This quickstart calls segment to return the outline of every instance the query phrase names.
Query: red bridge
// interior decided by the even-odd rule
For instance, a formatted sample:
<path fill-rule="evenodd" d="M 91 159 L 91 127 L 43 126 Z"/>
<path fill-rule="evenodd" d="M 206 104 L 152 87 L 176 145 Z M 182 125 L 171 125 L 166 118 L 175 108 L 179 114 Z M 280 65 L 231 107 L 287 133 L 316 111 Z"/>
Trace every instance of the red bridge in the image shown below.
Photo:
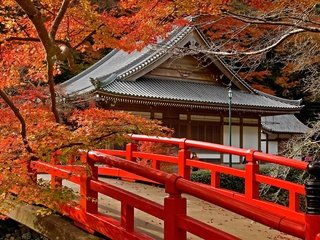
<path fill-rule="evenodd" d="M 47 173 L 51 175 L 51 184 L 53 188 L 61 186 L 63 178 L 80 185 L 80 199 L 77 206 L 69 205 L 63 206 L 61 213 L 69 217 L 78 225 L 90 232 L 96 232 L 113 239 L 152 239 L 152 237 L 135 229 L 134 224 L 135 220 L 134 209 L 137 209 L 162 220 L 164 224 L 164 240 L 184 240 L 189 232 L 204 239 L 240 239 L 232 235 L 191 217 L 187 213 L 187 204 L 186 199 L 180 195 L 185 193 L 219 206 L 280 231 L 302 239 L 311 240 L 320 240 L 320 183 L 317 163 L 306 164 L 308 163 L 263 153 L 256 151 L 185 139 L 152 137 L 137 135 L 132 135 L 132 139 L 136 141 L 147 141 L 174 145 L 179 148 L 178 156 L 163 155 L 138 151 L 135 143 L 129 143 L 125 151 L 117 150 L 98 150 L 80 153 L 80 159 L 86 166 L 73 162 L 68 165 L 60 165 L 54 156 L 51 163 L 39 162 L 32 162 L 32 171 L 39 173 Z M 167 194 L 162 205 L 98 180 L 99 174 L 134 180 L 140 180 L 159 183 L 164 186 Z M 297 184 L 268 176 L 260 174 L 259 167 L 260 162 L 276 164 L 302 170 L 307 170 L 316 177 L 310 180 L 304 185 Z M 245 158 L 247 162 L 244 170 L 224 166 L 190 159 L 190 148 L 202 149 L 225 154 L 237 155 Z M 267 184 L 288 191 L 289 199 L 288 207 L 263 200 L 259 198 L 259 184 Z M 105 195 L 117 200 L 121 203 L 121 214 L 119 221 L 98 211 L 98 193 Z M 220 173 L 236 176 L 244 179 L 245 190 L 244 194 L 220 188 Z M 211 174 L 211 186 L 190 181 L 190 167 L 209 170 Z M 159 170 L 161 161 L 177 165 L 177 174 L 170 174 Z M 306 195 L 307 199 L 307 213 L 300 211 L 300 198 Z M 135 162 L 137 158 L 151 160 L 151 167 L 142 166 Z"/>

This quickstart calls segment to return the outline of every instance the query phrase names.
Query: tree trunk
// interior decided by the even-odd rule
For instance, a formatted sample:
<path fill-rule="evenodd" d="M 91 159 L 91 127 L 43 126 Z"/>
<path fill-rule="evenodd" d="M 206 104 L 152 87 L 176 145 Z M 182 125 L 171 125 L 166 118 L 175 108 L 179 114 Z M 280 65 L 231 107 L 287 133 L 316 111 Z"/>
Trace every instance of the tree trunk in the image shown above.
<path fill-rule="evenodd" d="M 13 112 L 19 121 L 21 126 L 21 132 L 20 132 L 23 142 L 25 148 L 29 153 L 33 153 L 33 151 L 30 146 L 27 137 L 27 133 L 26 124 L 24 119 L 19 110 L 14 104 L 9 97 L 5 92 L 5 91 L 0 89 L 0 95 Z"/>
<path fill-rule="evenodd" d="M 51 98 L 51 109 L 54 115 L 55 119 L 55 120 L 57 123 L 61 123 L 59 113 L 57 107 L 56 98 L 55 85 L 53 75 L 54 63 L 51 54 L 48 54 L 47 52 L 47 58 L 46 56 L 47 64 L 47 78 L 49 85 L 50 92 Z"/>

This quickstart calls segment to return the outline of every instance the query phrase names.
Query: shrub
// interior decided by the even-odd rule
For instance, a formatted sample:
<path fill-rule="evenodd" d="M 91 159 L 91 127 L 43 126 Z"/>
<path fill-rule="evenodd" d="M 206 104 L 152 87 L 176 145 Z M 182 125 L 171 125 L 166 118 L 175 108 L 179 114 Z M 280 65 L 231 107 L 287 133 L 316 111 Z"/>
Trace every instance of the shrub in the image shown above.
<path fill-rule="evenodd" d="M 234 176 L 226 174 L 220 174 L 220 184 L 221 188 L 222 188 L 242 193 L 244 192 L 244 179 Z M 200 171 L 195 171 L 191 173 L 191 178 L 190 176 L 191 181 L 197 182 L 205 184 L 210 184 L 211 182 L 211 172 L 207 170 L 198 170 Z"/>
<path fill-rule="evenodd" d="M 302 184 L 307 180 L 309 176 L 303 171 L 284 167 L 280 167 L 275 165 L 268 165 L 260 167 L 260 174 L 262 175 L 271 176 L 275 178 L 282 179 L 291 182 Z M 261 184 L 260 187 L 260 197 L 261 199 L 280 204 L 281 205 L 288 206 L 288 191 L 274 187 L 269 185 Z M 245 187 L 245 183 L 243 178 L 238 177 L 226 174 L 220 174 L 220 187 L 226 189 L 241 193 L 244 193 Z M 208 170 L 199 170 L 191 173 L 191 181 L 207 184 L 211 184 L 211 172 Z M 305 208 L 305 197 L 301 195 L 300 200 L 300 209 L 303 211 Z"/>
<path fill-rule="evenodd" d="M 199 171 L 194 171 L 191 173 L 190 180 L 192 181 L 201 183 L 206 184 L 210 184 L 211 182 L 211 175 L 210 171 L 206 170 L 197 170 Z"/>

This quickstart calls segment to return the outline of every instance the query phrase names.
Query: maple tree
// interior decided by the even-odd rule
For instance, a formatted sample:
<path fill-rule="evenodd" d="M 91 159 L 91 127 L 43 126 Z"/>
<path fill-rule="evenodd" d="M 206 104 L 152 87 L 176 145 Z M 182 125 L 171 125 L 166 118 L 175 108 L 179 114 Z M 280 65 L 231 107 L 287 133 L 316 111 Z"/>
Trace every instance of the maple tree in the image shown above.
<path fill-rule="evenodd" d="M 210 49 L 192 49 L 180 48 L 179 50 L 184 53 L 198 54 L 201 53 L 205 55 L 215 54 L 222 57 L 234 70 L 238 72 L 255 87 L 266 92 L 274 94 L 276 93 L 275 89 L 264 83 L 267 77 L 270 79 L 274 78 L 272 85 L 282 88 L 280 95 L 292 90 L 298 84 L 314 96 L 318 95 L 316 90 L 320 84 L 317 77 L 319 74 L 319 41 L 320 25 L 319 18 L 320 6 L 317 1 L 290 1 L 284 0 L 270 1 L 248 0 L 246 1 L 236 0 L 224 1 L 223 5 L 217 10 L 200 12 L 196 5 L 193 6 L 193 23 L 204 31 L 212 43 Z M 280 64 L 281 68 L 279 74 L 272 69 L 277 68 Z M 197 1 L 198 5 L 208 1 Z M 213 1 L 215 5 L 218 2 Z"/>
<path fill-rule="evenodd" d="M 155 28 L 152 21 L 147 22 L 142 19 L 151 16 L 150 10 L 162 12 L 162 5 L 151 1 L 142 1 L 136 6 L 130 5 L 130 1 L 121 3 L 117 8 L 106 8 L 89 0 L 73 1 L 68 0 L 58 1 L 2 0 L 0 7 L 0 96 L 2 100 L 0 104 L 0 140 L 1 198 L 5 199 L 13 186 L 20 199 L 29 202 L 41 203 L 53 208 L 59 206 L 55 200 L 56 193 L 42 194 L 47 185 L 36 183 L 28 171 L 31 160 L 48 161 L 55 152 L 60 151 L 64 160 L 73 156 L 79 148 L 83 149 L 104 148 L 108 144 L 120 144 L 128 141 L 126 133 L 138 133 L 156 135 L 170 135 L 170 130 L 165 127 L 161 126 L 159 122 L 148 120 L 122 112 L 116 112 L 100 109 L 90 106 L 83 110 L 64 106 L 60 100 L 58 90 L 55 86 L 54 76 L 60 73 L 60 67 L 66 62 L 71 70 L 76 70 L 75 59 L 75 53 L 85 51 L 88 47 L 88 42 L 95 42 L 91 47 L 95 50 L 106 48 L 121 48 L 131 51 L 142 47 L 147 44 L 155 41 L 156 36 L 169 30 L 169 24 L 162 24 L 160 28 Z M 155 14 L 152 19 L 157 20 L 160 15 Z M 70 196 L 64 199 L 72 199 Z M 88 103 L 87 98 L 83 101 Z"/>
<path fill-rule="evenodd" d="M 21 116 L 23 116 L 28 132 L 28 146 L 31 150 L 31 153 L 24 147 L 23 139 L 19 137 L 20 125 L 18 121 L 11 121 L 14 117 L 13 111 L 2 102 L 0 110 L 0 141 L 1 145 L 0 154 L 0 168 L 1 172 L 0 181 L 0 195 L 3 200 L 11 195 L 6 194 L 14 188 L 17 195 L 17 200 L 32 203 L 42 204 L 53 209 L 58 209 L 59 205 L 62 201 L 71 201 L 74 197 L 71 191 L 66 188 L 49 191 L 51 185 L 45 182 L 37 183 L 30 174 L 29 169 L 30 160 L 46 161 L 50 162 L 53 155 L 59 152 L 58 160 L 63 164 L 67 163 L 76 156 L 79 149 L 86 149 L 105 148 L 110 145 L 116 144 L 121 145 L 130 141 L 128 133 L 134 133 L 163 136 L 170 136 L 171 130 L 165 127 L 161 126 L 159 121 L 153 120 L 148 120 L 125 112 L 100 109 L 93 106 L 83 109 L 71 109 L 68 118 L 68 123 L 64 124 L 56 123 L 49 106 L 46 102 L 49 98 L 49 94 L 45 92 L 43 88 L 29 89 L 25 88 L 11 96 L 12 100 L 19 109 Z M 8 206 L 0 205 L 0 212 L 6 211 Z"/>
<path fill-rule="evenodd" d="M 64 107 L 60 98 L 63 93 L 59 92 L 55 85 L 55 76 L 61 72 L 62 66 L 66 65 L 73 71 L 77 72 L 76 55 L 90 49 L 94 50 L 113 48 L 119 48 L 129 51 L 142 49 L 145 45 L 156 42 L 159 35 L 164 37 L 175 25 L 194 24 L 202 28 L 215 44 L 210 50 L 197 49 L 196 53 L 230 56 L 238 62 L 249 62 L 254 58 L 244 56 L 255 55 L 263 56 L 271 49 L 281 46 L 285 47 L 284 43 L 306 42 L 302 36 L 307 37 L 319 33 L 319 7 L 316 1 L 289 1 L 285 0 L 273 1 L 262 1 L 256 0 L 246 1 L 234 0 L 198 1 L 166 0 L 123 0 L 119 1 L 61 0 L 57 1 L 41 0 L 0 0 L 0 95 L 1 99 L 0 140 L 1 147 L 0 154 L 1 168 L 5 174 L 1 186 L 5 186 L 4 193 L 12 184 L 20 182 L 21 186 L 29 185 L 30 178 L 21 178 L 21 172 L 15 180 L 7 178 L 13 170 L 17 171 L 20 161 L 26 161 L 27 166 L 31 159 L 48 160 L 54 151 L 61 150 L 67 158 L 77 149 L 103 147 L 110 141 L 117 142 L 125 141 L 123 133 L 140 133 L 156 135 L 168 134 L 168 129 L 161 127 L 157 122 L 149 121 L 119 112 L 112 112 L 95 108 L 83 110 L 74 110 Z M 316 55 L 307 65 L 310 66 L 317 61 Z M 193 16 L 193 23 L 186 20 L 187 16 Z M 15 117 L 16 121 L 11 120 Z"/>

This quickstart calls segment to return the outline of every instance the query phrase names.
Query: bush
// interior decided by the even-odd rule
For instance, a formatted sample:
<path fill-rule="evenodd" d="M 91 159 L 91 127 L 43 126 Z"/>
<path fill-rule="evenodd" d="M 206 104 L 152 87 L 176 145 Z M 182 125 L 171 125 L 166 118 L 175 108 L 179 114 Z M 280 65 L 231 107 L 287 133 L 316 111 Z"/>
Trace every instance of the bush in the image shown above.
<path fill-rule="evenodd" d="M 199 171 L 194 171 L 191 173 L 190 180 L 192 181 L 201 183 L 206 184 L 210 184 L 211 182 L 211 175 L 210 171 L 206 170 L 197 170 Z"/>
<path fill-rule="evenodd" d="M 245 190 L 244 183 L 244 179 L 239 177 L 234 176 L 225 174 L 221 174 L 220 177 L 220 187 L 223 188 L 241 193 L 244 193 L 244 188 Z"/>
<path fill-rule="evenodd" d="M 224 174 L 220 174 L 220 187 L 226 189 L 234 191 L 241 193 L 244 193 L 244 179 L 235 176 Z M 198 170 L 200 171 L 195 171 L 191 173 L 191 178 L 190 176 L 191 181 L 197 182 L 205 184 L 210 184 L 211 182 L 211 172 L 207 170 Z"/>
<path fill-rule="evenodd" d="M 260 168 L 260 174 L 262 175 L 271 176 L 276 178 L 285 180 L 291 182 L 302 184 L 307 180 L 309 176 L 304 171 L 282 167 L 278 167 L 274 165 L 268 165 Z M 260 198 L 264 200 L 280 204 L 288 207 L 288 191 L 267 185 L 261 183 L 260 190 Z M 245 183 L 243 178 L 221 173 L 220 176 L 220 188 L 226 189 L 241 193 L 244 193 L 245 187 Z M 208 170 L 199 170 L 191 173 L 191 181 L 207 184 L 211 184 L 211 172 Z M 305 208 L 305 197 L 300 196 L 300 208 L 303 212 Z"/>

